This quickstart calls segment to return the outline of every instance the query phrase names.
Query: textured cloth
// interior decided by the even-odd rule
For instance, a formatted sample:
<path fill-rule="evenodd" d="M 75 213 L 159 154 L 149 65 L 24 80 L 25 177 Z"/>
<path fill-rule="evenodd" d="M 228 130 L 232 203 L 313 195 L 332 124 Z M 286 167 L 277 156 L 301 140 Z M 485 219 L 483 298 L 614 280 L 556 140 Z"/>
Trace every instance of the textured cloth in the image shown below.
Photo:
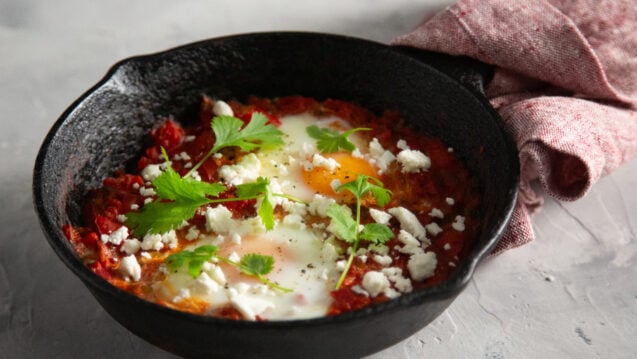
<path fill-rule="evenodd" d="M 521 168 L 520 196 L 511 221 L 495 253 L 527 243 L 534 238 L 530 216 L 542 206 L 542 199 L 530 186 L 537 179 L 548 194 L 559 200 L 575 200 L 585 195 L 593 183 L 632 157 L 637 151 L 637 8 L 632 0 L 462 0 L 428 19 L 414 31 L 394 40 L 393 44 L 410 46 L 455 55 L 465 55 L 496 66 L 494 77 L 485 90 L 487 97 L 514 134 L 518 149 Z"/>

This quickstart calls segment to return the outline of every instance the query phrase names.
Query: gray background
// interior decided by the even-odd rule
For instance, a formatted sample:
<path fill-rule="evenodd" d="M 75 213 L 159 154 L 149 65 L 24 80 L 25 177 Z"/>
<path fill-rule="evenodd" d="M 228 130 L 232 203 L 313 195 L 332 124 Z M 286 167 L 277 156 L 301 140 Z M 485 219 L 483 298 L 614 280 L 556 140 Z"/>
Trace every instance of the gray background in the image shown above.
<path fill-rule="evenodd" d="M 67 268 L 62 265 L 44 239 L 33 210 L 30 185 L 33 163 L 40 143 L 53 122 L 72 101 L 101 78 L 113 62 L 129 56 L 159 51 L 188 42 L 229 34 L 274 30 L 305 30 L 340 33 L 384 42 L 415 27 L 428 11 L 441 8 L 450 1 L 385 0 L 300 2 L 296 1 L 88 1 L 0 0 L 0 206 L 0 358 L 62 358 L 85 357 L 114 358 L 170 358 L 175 357 L 142 341 L 111 319 Z M 370 358 L 527 358 L 598 357 L 629 358 L 637 351 L 637 243 L 637 161 L 633 160 L 600 182 L 583 200 L 564 204 L 549 200 L 534 220 L 537 241 L 485 261 L 465 291 L 442 316 L 414 336 Z"/>

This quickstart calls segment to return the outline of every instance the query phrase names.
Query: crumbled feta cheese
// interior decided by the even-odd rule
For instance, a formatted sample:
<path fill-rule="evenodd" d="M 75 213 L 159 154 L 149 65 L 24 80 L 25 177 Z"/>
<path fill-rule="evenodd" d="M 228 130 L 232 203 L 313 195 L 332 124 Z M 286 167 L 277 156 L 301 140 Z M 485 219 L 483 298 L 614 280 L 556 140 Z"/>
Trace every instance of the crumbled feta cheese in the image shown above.
<path fill-rule="evenodd" d="M 398 148 L 402 150 L 410 150 L 410 148 L 405 140 L 401 139 L 399 140 L 398 141 L 396 145 L 397 147 Z"/>
<path fill-rule="evenodd" d="M 197 278 L 193 285 L 196 292 L 203 294 L 207 294 L 214 293 L 218 292 L 220 288 L 219 284 L 208 276 L 207 272 L 202 272 Z"/>
<path fill-rule="evenodd" d="M 131 204 L 130 209 L 134 211 L 139 209 L 139 205 L 135 204 Z"/>
<path fill-rule="evenodd" d="M 229 256 L 228 259 L 233 262 L 240 262 L 241 258 L 240 257 L 236 252 L 232 252 Z"/>
<path fill-rule="evenodd" d="M 306 228 L 306 226 L 303 219 L 304 218 L 297 214 L 287 214 L 283 219 L 283 224 L 288 226 L 291 228 L 302 230 Z"/>
<path fill-rule="evenodd" d="M 440 209 L 436 208 L 431 208 L 433 209 L 429 212 L 429 216 L 436 218 L 444 218 L 444 214 Z"/>
<path fill-rule="evenodd" d="M 415 150 L 402 150 L 397 156 L 397 160 L 402 166 L 401 173 L 416 173 L 430 168 L 431 162 L 430 158 L 423 153 L 419 151 Z"/>
<path fill-rule="evenodd" d="M 141 246 L 141 242 L 138 239 L 134 238 L 130 239 L 123 240 L 123 244 L 119 250 L 125 252 L 130 255 L 136 253 L 140 250 Z"/>
<path fill-rule="evenodd" d="M 217 265 L 212 265 L 211 263 L 212 268 L 207 270 L 207 271 L 211 278 L 221 285 L 225 285 L 227 281 L 224 273 L 222 269 L 222 268 Z"/>
<path fill-rule="evenodd" d="M 396 160 L 397 158 L 394 154 L 389 151 L 384 151 L 382 155 L 374 159 L 376 160 L 375 164 L 378 168 L 379 175 L 380 174 L 384 173 L 388 168 L 390 164 Z"/>
<path fill-rule="evenodd" d="M 152 188 L 140 187 L 139 191 L 140 195 L 145 196 L 143 197 L 148 197 L 156 195 L 156 193 L 154 189 Z"/>
<path fill-rule="evenodd" d="M 366 255 L 361 255 L 357 256 L 359 260 L 363 263 L 366 263 L 368 258 L 368 256 Z"/>
<path fill-rule="evenodd" d="M 158 251 L 162 249 L 164 246 L 162 242 L 162 236 L 159 234 L 151 234 L 149 233 L 144 236 L 142 240 L 141 247 L 144 250 L 154 250 Z"/>
<path fill-rule="evenodd" d="M 443 230 L 437 223 L 434 222 L 427 224 L 425 227 L 428 232 L 434 236 L 435 236 L 443 231 Z"/>
<path fill-rule="evenodd" d="M 386 255 L 382 255 L 375 254 L 372 258 L 375 262 L 383 266 L 387 266 L 391 264 L 392 263 L 392 259 L 390 256 Z"/>
<path fill-rule="evenodd" d="M 146 259 L 151 259 L 152 257 L 149 252 L 142 251 L 140 254 L 140 256 Z"/>
<path fill-rule="evenodd" d="M 340 260 L 335 263 L 337 265 L 335 266 L 339 271 L 343 271 L 345 269 L 346 261 L 344 260 Z"/>
<path fill-rule="evenodd" d="M 234 116 L 234 113 L 231 107 L 225 102 L 221 100 L 217 100 L 213 106 L 213 113 L 217 116 Z"/>
<path fill-rule="evenodd" d="M 230 302 L 234 308 L 238 310 L 243 316 L 247 320 L 256 320 L 256 317 L 267 309 L 274 308 L 274 304 L 270 301 L 261 298 L 253 297 L 254 296 L 240 294 L 233 291 L 229 291 L 230 295 Z"/>
<path fill-rule="evenodd" d="M 465 222 L 464 224 L 465 219 L 463 216 L 457 215 L 459 216 L 456 216 L 453 223 L 452 224 L 452 228 L 456 230 L 456 231 L 463 232 L 465 229 Z"/>
<path fill-rule="evenodd" d="M 250 153 L 243 157 L 234 165 L 225 165 L 220 168 L 218 172 L 220 178 L 225 182 L 236 186 L 237 185 L 245 183 L 255 182 L 259 176 L 262 165 L 257 156 L 253 153 Z"/>
<path fill-rule="evenodd" d="M 195 140 L 196 138 L 196 136 L 192 135 L 188 135 L 190 136 L 185 136 L 184 138 L 184 142 L 191 142 Z"/>
<path fill-rule="evenodd" d="M 384 211 L 375 209 L 370 207 L 369 211 L 370 215 L 375 222 L 380 224 L 384 224 L 386 225 L 388 224 L 390 219 L 391 219 L 391 215 Z"/>
<path fill-rule="evenodd" d="M 456 267 L 456 264 L 455 263 L 450 261 L 448 264 L 450 267 Z"/>
<path fill-rule="evenodd" d="M 282 200 L 281 205 L 284 210 L 290 214 L 296 214 L 300 216 L 305 216 L 307 212 L 307 205 L 303 203 L 299 202 L 290 201 L 290 200 L 281 197 Z M 272 193 L 283 193 L 281 192 L 276 192 L 272 191 Z"/>
<path fill-rule="evenodd" d="M 309 203 L 308 210 L 310 214 L 317 215 L 321 217 L 325 217 L 327 216 L 326 212 L 331 205 L 337 202 L 333 199 L 319 194 L 315 194 L 311 202 Z"/>
<path fill-rule="evenodd" d="M 146 181 L 152 181 L 159 176 L 162 172 L 159 164 L 150 164 L 145 167 L 141 172 L 141 174 L 142 178 Z"/>
<path fill-rule="evenodd" d="M 385 150 L 380 143 L 377 138 L 373 138 L 371 142 L 370 140 L 369 147 L 369 152 L 372 157 L 377 158 L 382 156 L 385 151 Z"/>
<path fill-rule="evenodd" d="M 400 229 L 398 236 L 398 240 L 402 243 L 407 246 L 420 246 L 420 242 L 412 235 L 408 232 L 404 230 Z"/>
<path fill-rule="evenodd" d="M 153 199 L 151 197 L 147 197 L 149 198 L 144 199 L 144 204 L 147 204 L 153 202 Z"/>
<path fill-rule="evenodd" d="M 138 281 L 141 277 L 141 268 L 134 255 L 130 255 L 122 258 L 119 268 L 120 272 L 125 279 L 128 280 Z"/>
<path fill-rule="evenodd" d="M 372 244 L 368 246 L 368 250 L 372 252 L 376 253 L 380 255 L 387 255 L 389 252 L 389 248 L 385 245 L 378 245 Z"/>
<path fill-rule="evenodd" d="M 357 147 L 351 153 L 352 157 L 357 158 L 363 159 L 364 157 L 364 156 Z"/>
<path fill-rule="evenodd" d="M 109 234 L 103 234 L 99 237 L 103 243 L 110 243 L 115 245 L 119 245 L 123 242 L 122 241 L 129 237 L 129 233 L 128 228 L 125 226 L 121 226 L 121 227 Z"/>
<path fill-rule="evenodd" d="M 120 223 L 124 223 L 127 219 L 126 215 L 122 214 L 118 215 L 117 214 L 117 218 L 116 216 L 118 222 Z"/>
<path fill-rule="evenodd" d="M 240 245 L 242 241 L 242 238 L 240 234 L 236 233 L 232 233 L 231 235 L 230 233 L 230 241 L 235 244 Z"/>
<path fill-rule="evenodd" d="M 190 226 L 185 237 L 187 241 L 192 241 L 198 238 L 200 234 L 200 230 L 195 226 Z"/>
<path fill-rule="evenodd" d="M 454 205 L 455 204 L 455 200 L 454 199 L 450 197 L 446 197 L 446 200 L 445 198 L 446 203 L 450 205 Z"/>
<path fill-rule="evenodd" d="M 219 205 L 215 207 L 207 207 L 204 216 L 206 220 L 206 230 L 210 232 L 213 231 L 217 233 L 227 233 L 233 230 L 236 226 L 235 221 L 232 217 L 232 212 L 222 205 Z"/>
<path fill-rule="evenodd" d="M 444 250 L 450 250 L 451 248 L 451 247 L 450 243 L 445 243 L 443 247 Z"/>
<path fill-rule="evenodd" d="M 192 171 L 194 172 L 190 173 L 190 176 L 197 181 L 202 181 L 202 179 L 199 173 L 197 172 L 199 171 Z"/>
<path fill-rule="evenodd" d="M 327 158 L 315 153 L 312 157 L 312 163 L 313 167 L 323 167 L 331 171 L 335 170 L 336 168 L 340 167 L 340 165 L 337 161 L 332 158 Z"/>
<path fill-rule="evenodd" d="M 177 245 L 178 241 L 176 234 L 177 233 L 173 230 L 168 231 L 168 232 L 161 234 L 161 241 L 171 249 L 175 249 Z"/>
<path fill-rule="evenodd" d="M 422 240 L 426 240 L 426 231 L 416 216 L 412 212 L 407 209 L 403 207 L 393 207 L 388 210 L 388 212 L 398 219 L 401 225 L 401 229 L 403 229 L 422 241 Z"/>
<path fill-rule="evenodd" d="M 413 280 L 420 281 L 430 277 L 434 274 L 435 269 L 437 265 L 437 261 L 435 253 L 431 252 L 421 253 L 412 255 L 409 260 L 407 264 L 407 268 Z"/>
<path fill-rule="evenodd" d="M 410 279 L 406 278 L 402 275 L 402 269 L 395 267 L 386 268 L 382 269 L 382 273 L 392 282 L 394 283 L 394 288 L 403 293 L 408 293 L 414 290 Z"/>
<path fill-rule="evenodd" d="M 362 282 L 362 287 L 369 293 L 371 297 L 375 297 L 384 291 L 389 288 L 390 284 L 388 279 L 382 272 L 374 271 L 368 271 L 364 276 Z"/>

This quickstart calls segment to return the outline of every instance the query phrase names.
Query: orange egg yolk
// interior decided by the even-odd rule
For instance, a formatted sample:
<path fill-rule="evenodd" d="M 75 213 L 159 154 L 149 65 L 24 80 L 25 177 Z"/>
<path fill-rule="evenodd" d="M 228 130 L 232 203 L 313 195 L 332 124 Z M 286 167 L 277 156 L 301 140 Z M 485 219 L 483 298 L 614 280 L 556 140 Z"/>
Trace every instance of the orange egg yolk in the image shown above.
<path fill-rule="evenodd" d="M 365 160 L 360 158 L 354 157 L 349 153 L 342 152 L 326 154 L 322 157 L 334 159 L 341 166 L 332 170 L 322 167 L 315 167 L 309 171 L 302 171 L 303 179 L 306 184 L 318 193 L 347 201 L 353 200 L 353 196 L 347 191 L 335 192 L 332 186 L 333 181 L 337 180 L 342 184 L 353 181 L 361 174 L 373 177 L 378 177 L 377 171 Z"/>

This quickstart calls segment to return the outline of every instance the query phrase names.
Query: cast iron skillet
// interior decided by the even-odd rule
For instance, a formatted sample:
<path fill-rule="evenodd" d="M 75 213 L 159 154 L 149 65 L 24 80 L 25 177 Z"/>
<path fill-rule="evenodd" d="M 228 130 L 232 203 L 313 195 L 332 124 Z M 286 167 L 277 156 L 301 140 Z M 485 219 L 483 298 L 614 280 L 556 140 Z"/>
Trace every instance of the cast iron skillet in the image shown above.
<path fill-rule="evenodd" d="M 44 140 L 35 164 L 33 185 L 35 206 L 45 235 L 57 255 L 84 283 L 107 312 L 136 335 L 164 349 L 187 357 L 352 358 L 370 354 L 401 341 L 426 325 L 445 310 L 468 282 L 477 264 L 495 245 L 508 221 L 516 198 L 519 171 L 516 150 L 510 136 L 481 93 L 488 69 L 471 60 L 396 48 L 364 40 L 327 34 L 282 32 L 240 35 L 203 41 L 152 55 L 131 58 L 116 64 L 101 81 L 78 99 L 63 113 Z M 483 225 L 466 258 L 444 284 L 361 310 L 333 317 L 305 320 L 269 322 L 232 321 L 182 313 L 144 301 L 112 286 L 82 265 L 61 230 L 64 223 L 80 224 L 81 201 L 88 189 L 98 187 L 103 179 L 141 153 L 146 135 L 161 117 L 195 118 L 202 93 L 226 99 L 244 99 L 250 95 L 269 97 L 298 94 L 319 99 L 336 98 L 357 103 L 377 112 L 398 108 L 415 129 L 441 138 L 465 161 L 479 181 L 483 198 L 481 208 Z"/>

